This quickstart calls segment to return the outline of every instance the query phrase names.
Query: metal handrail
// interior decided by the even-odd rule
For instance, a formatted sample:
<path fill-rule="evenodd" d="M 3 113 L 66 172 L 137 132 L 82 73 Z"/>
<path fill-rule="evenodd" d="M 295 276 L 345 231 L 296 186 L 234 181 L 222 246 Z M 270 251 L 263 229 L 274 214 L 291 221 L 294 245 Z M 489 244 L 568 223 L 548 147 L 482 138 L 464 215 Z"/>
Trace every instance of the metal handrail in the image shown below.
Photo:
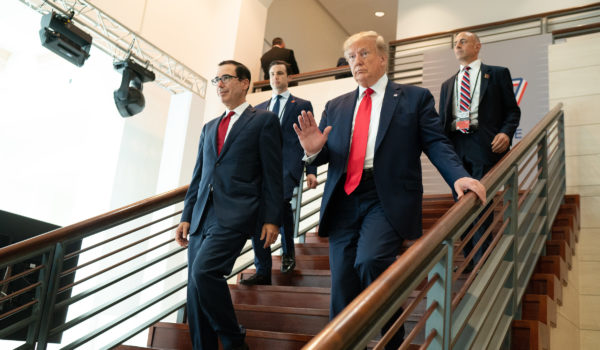
<path fill-rule="evenodd" d="M 507 322 L 518 316 L 517 305 L 525 288 L 517 283 L 526 283 L 542 250 L 543 244 L 549 233 L 549 224 L 555 216 L 565 189 L 563 119 L 562 104 L 558 104 L 481 180 L 491 201 L 498 194 L 506 203 L 506 214 L 496 216 L 504 222 L 484 256 L 465 283 L 466 287 L 463 293 L 468 293 L 471 297 L 455 302 L 454 308 L 451 301 L 454 270 L 454 244 L 469 225 L 484 208 L 471 192 L 450 208 L 428 232 L 411 246 L 376 280 L 303 348 L 312 350 L 363 349 L 417 287 L 414 282 L 440 275 L 440 281 L 427 296 L 428 306 L 437 301 L 436 312 L 424 321 L 427 325 L 426 339 L 431 339 L 434 348 L 449 349 L 453 346 L 468 348 L 476 342 L 484 342 L 478 336 L 485 325 L 494 332 L 507 332 Z M 540 149 L 536 155 L 542 159 L 540 166 L 543 170 L 537 179 L 536 190 L 529 193 L 528 204 L 519 211 L 516 205 L 518 198 L 518 168 L 532 149 Z M 557 126 L 559 131 L 560 150 L 549 161 L 547 145 L 548 130 Z M 486 317 L 490 310 L 500 305 L 513 311 L 509 319 L 502 318 L 496 323 Z M 562 167 L 552 178 L 558 185 L 553 190 L 548 177 L 548 163 L 559 162 L 562 157 Z M 510 258 L 509 250 L 515 257 L 523 255 L 528 259 L 520 262 Z M 515 280 L 512 289 L 505 286 L 510 276 Z M 467 322 L 472 329 L 468 332 L 462 332 Z M 490 299 L 488 303 L 481 303 L 482 298 Z M 491 291 L 490 284 L 500 290 Z"/>

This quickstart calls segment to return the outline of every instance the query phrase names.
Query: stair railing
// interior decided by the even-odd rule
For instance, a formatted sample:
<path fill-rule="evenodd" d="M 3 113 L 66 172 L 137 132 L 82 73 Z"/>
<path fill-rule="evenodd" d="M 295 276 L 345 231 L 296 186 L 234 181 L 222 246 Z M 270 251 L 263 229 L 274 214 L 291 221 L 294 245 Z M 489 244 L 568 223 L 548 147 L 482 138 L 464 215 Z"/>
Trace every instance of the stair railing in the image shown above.
<path fill-rule="evenodd" d="M 422 343 L 422 349 L 496 349 L 510 342 L 510 327 L 512 320 L 520 318 L 520 301 L 550 233 L 550 227 L 566 191 L 565 173 L 564 122 L 562 104 L 558 104 L 481 180 L 487 190 L 488 206 L 482 205 L 473 193 L 469 193 L 442 216 L 432 228 L 413 244 L 372 284 L 303 348 L 313 350 L 362 349 L 376 341 L 375 349 L 382 349 L 401 324 L 410 324 L 401 349 L 408 349 L 412 342 Z M 491 243 L 482 258 L 464 281 L 461 276 L 478 247 L 486 240 L 482 238 L 470 254 L 461 262 L 464 244 L 487 218 L 493 222 L 485 233 Z M 395 322 L 388 333 L 377 339 L 380 329 L 391 320 Z M 402 306 L 405 311 L 396 319 L 392 319 Z"/>

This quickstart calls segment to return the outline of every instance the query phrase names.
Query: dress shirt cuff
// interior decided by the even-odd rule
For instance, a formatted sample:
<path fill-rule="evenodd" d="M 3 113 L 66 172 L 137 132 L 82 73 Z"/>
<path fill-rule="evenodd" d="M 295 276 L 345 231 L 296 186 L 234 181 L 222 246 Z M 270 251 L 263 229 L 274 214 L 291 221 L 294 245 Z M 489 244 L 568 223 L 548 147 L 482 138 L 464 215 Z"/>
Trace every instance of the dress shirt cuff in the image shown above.
<path fill-rule="evenodd" d="M 311 164 L 316 158 L 319 154 L 321 150 L 318 151 L 318 152 L 310 156 L 306 155 L 306 152 L 302 160 L 307 164 Z"/>

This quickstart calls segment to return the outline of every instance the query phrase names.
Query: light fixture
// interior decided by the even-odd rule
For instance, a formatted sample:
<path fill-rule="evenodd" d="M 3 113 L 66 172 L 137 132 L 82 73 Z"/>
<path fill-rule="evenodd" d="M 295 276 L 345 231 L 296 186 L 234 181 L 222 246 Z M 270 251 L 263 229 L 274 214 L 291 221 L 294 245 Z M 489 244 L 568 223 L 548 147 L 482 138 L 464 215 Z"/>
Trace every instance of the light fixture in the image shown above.
<path fill-rule="evenodd" d="M 382 17 L 386 14 L 385 13 L 381 11 L 377 11 L 376 13 L 375 11 L 375 16 L 378 17 Z"/>
<path fill-rule="evenodd" d="M 136 63 L 131 59 L 126 60 L 113 63 L 114 68 L 122 74 L 122 79 L 120 88 L 114 91 L 114 101 L 119 112 L 122 117 L 129 117 L 139 113 L 145 108 L 145 99 L 142 92 L 143 88 L 142 83 L 149 82 L 155 80 L 155 74 L 146 68 Z"/>
<path fill-rule="evenodd" d="M 70 62 L 80 67 L 84 64 L 85 60 L 89 57 L 89 52 L 91 47 L 92 39 L 90 35 L 74 25 L 72 19 L 75 13 L 72 11 L 68 17 L 52 12 L 42 16 L 41 23 L 42 27 L 39 32 L 42 45 Z"/>

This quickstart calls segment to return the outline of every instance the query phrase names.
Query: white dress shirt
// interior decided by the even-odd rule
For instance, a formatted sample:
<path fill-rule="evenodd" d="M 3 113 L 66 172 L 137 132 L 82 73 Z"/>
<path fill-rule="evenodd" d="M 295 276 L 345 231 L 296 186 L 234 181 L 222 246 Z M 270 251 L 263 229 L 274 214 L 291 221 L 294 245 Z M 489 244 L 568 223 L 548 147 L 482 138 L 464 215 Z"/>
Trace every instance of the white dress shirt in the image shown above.
<path fill-rule="evenodd" d="M 467 66 L 471 67 L 469 73 L 471 84 L 470 88 L 471 92 L 470 117 L 470 125 L 478 125 L 478 109 L 480 98 L 481 74 L 481 60 L 477 59 L 469 64 Z M 460 70 L 455 81 L 453 93 L 453 129 L 456 129 L 456 117 L 459 104 L 459 98 L 457 94 L 457 88 L 462 80 L 464 73 L 464 69 L 466 66 L 460 65 Z"/>
<path fill-rule="evenodd" d="M 274 93 L 272 96 L 269 107 L 268 111 L 273 111 L 274 105 L 276 101 L 276 97 L 279 95 L 282 97 L 279 99 L 280 103 L 279 113 L 278 117 L 281 123 L 281 119 L 283 115 L 284 109 L 285 111 L 285 106 L 291 94 L 289 90 L 286 90 L 286 91 L 280 94 Z"/>
<path fill-rule="evenodd" d="M 369 87 L 374 91 L 371 95 L 371 102 L 372 102 L 367 145 L 363 169 L 369 169 L 373 167 L 374 153 L 380 118 L 385 90 L 388 83 L 388 79 L 387 74 L 384 74 L 375 84 Z M 361 102 L 365 95 L 366 88 L 359 86 L 359 92 L 353 116 L 351 135 L 353 133 L 356 115 Z M 309 164 L 315 159 L 320 152 L 320 151 L 315 154 L 310 156 L 305 156 L 303 160 L 304 160 Z"/>
<path fill-rule="evenodd" d="M 226 134 L 224 142 L 226 141 L 232 127 L 246 109 L 246 108 L 250 107 L 248 102 L 245 102 L 233 109 L 234 113 L 235 114 L 230 117 L 230 120 Z M 226 109 L 225 113 L 225 117 L 228 113 L 229 115 L 230 110 Z"/>

